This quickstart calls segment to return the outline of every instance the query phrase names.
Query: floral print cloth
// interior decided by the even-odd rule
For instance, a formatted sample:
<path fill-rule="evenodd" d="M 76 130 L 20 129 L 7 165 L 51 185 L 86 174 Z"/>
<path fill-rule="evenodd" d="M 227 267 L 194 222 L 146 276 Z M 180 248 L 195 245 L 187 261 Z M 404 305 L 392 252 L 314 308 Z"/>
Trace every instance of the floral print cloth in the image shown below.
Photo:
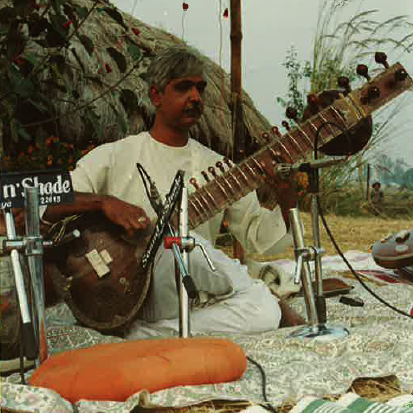
<path fill-rule="evenodd" d="M 361 298 L 364 302 L 364 307 L 350 307 L 339 302 L 339 297 L 327 298 L 328 324 L 347 327 L 351 334 L 343 339 L 331 341 L 326 340 L 292 339 L 287 336 L 297 328 L 286 328 L 257 335 L 243 335 L 225 334 L 226 337 L 242 346 L 247 355 L 262 366 L 266 375 L 266 394 L 272 406 L 279 406 L 285 402 L 296 403 L 306 395 L 318 396 L 345 394 L 354 380 L 361 377 L 382 377 L 392 375 L 398 376 L 402 390 L 410 393 L 413 389 L 413 320 L 396 313 L 371 296 L 356 280 L 348 277 L 337 265 L 337 257 L 328 257 L 332 260 L 323 259 L 325 277 L 335 276 L 354 286 L 349 296 Z M 50 390 L 20 385 L 20 376 L 15 374 L 3 379 L 1 406 L 16 410 L 23 410 L 28 412 L 129 413 L 136 404 L 147 406 L 165 406 L 182 407 L 213 399 L 248 400 L 257 403 L 263 403 L 263 377 L 256 365 L 250 362 L 243 378 L 236 382 L 212 385 L 176 387 L 151 394 L 144 391 L 132 396 L 124 403 L 104 401 L 80 401 L 74 407 Z M 75 320 L 64 303 L 47 311 L 49 353 L 54 354 L 68 349 L 87 347 L 103 342 L 116 342 L 122 339 L 102 335 L 94 331 L 74 325 Z M 402 284 L 387 284 L 368 281 L 367 285 L 384 299 L 400 309 L 409 311 L 413 303 L 413 286 Z M 350 256 L 359 269 L 378 268 L 371 266 L 369 254 L 358 253 Z M 305 314 L 305 305 L 302 297 L 290 299 L 290 303 L 300 314 Z M 223 334 L 213 334 L 219 338 Z"/>

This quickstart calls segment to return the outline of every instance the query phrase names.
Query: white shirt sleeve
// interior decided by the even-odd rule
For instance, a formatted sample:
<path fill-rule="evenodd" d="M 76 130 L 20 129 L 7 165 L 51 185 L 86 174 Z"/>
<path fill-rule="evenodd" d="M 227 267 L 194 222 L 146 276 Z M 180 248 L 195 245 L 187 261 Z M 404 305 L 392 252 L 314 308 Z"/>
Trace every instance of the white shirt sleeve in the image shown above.
<path fill-rule="evenodd" d="M 287 247 L 292 245 L 292 236 L 287 230 L 280 208 L 278 207 L 271 211 L 260 206 L 257 196 L 255 192 L 248 195 L 232 205 L 227 211 L 226 217 L 230 231 L 238 240 L 248 253 L 255 253 L 272 255 L 284 251 Z"/>
<path fill-rule="evenodd" d="M 76 168 L 71 173 L 72 182 L 74 191 L 79 192 L 102 194 L 107 193 L 107 182 L 110 168 L 112 163 L 113 145 L 109 143 L 99 146 L 87 154 L 77 162 Z"/>

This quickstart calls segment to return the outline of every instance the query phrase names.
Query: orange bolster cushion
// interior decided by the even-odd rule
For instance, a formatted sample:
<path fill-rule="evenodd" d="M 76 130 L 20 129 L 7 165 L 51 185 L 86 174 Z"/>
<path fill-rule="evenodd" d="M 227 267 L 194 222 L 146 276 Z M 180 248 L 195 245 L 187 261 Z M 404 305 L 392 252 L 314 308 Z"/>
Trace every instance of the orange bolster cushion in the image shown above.
<path fill-rule="evenodd" d="M 247 365 L 245 354 L 239 346 L 227 340 L 211 338 L 193 338 L 185 339 L 176 338 L 156 340 L 141 340 L 122 343 L 102 344 L 85 349 L 74 350 L 49 357 L 33 374 L 30 380 L 30 385 L 48 388 L 54 390 L 71 403 L 76 403 L 79 399 L 96 400 L 124 401 L 133 394 L 144 389 L 153 392 L 181 385 L 195 385 L 219 383 L 238 380 L 242 377 Z"/>

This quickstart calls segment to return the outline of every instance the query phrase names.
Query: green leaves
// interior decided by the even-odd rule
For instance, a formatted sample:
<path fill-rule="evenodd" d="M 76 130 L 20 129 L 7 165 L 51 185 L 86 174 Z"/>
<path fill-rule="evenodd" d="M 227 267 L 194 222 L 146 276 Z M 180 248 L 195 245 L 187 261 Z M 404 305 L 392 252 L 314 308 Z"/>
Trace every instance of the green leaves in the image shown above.
<path fill-rule="evenodd" d="M 0 23 L 3 24 L 9 24 L 17 19 L 17 12 L 15 8 L 9 7 L 5 7 L 1 9 L 0 10 Z"/>
<path fill-rule="evenodd" d="M 87 51 L 91 57 L 94 51 L 94 45 L 91 39 L 87 36 L 83 34 L 78 34 L 78 36 L 77 36 Z"/>
<path fill-rule="evenodd" d="M 137 112 L 138 98 L 134 91 L 127 89 L 119 90 L 115 80 L 121 72 L 126 78 L 143 55 L 140 49 L 129 36 L 130 29 L 125 23 L 122 13 L 109 3 L 100 2 L 101 9 L 97 8 L 97 1 L 85 8 L 72 0 L 10 0 L 9 6 L 0 8 L 0 86 L 1 84 L 0 104 L 5 142 L 26 146 L 28 141 L 42 140 L 54 133 L 57 137 L 61 132 L 59 118 L 80 112 L 83 123 L 83 135 L 93 138 L 100 138 L 103 134 L 103 122 L 93 104 L 98 100 L 110 96 L 111 101 L 109 110 L 113 110 L 120 135 L 128 131 L 128 118 Z M 106 25 L 119 32 L 119 26 L 123 27 L 124 42 L 121 46 L 96 44 L 87 24 L 83 25 L 85 20 L 96 17 L 98 11 L 102 12 Z M 62 102 L 63 110 L 57 109 L 57 102 Z M 90 87 L 90 81 L 100 82 Z M 92 70 L 85 68 L 90 62 Z M 125 109 L 121 110 L 119 100 Z M 105 78 L 113 70 L 114 74 Z M 136 36 L 140 33 L 135 31 Z"/>
<path fill-rule="evenodd" d="M 15 65 L 10 65 L 9 78 L 12 86 L 12 90 L 18 95 L 22 97 L 30 97 L 33 93 L 35 89 L 34 82 L 29 79 L 24 78 L 16 67 Z"/>
<path fill-rule="evenodd" d="M 125 56 L 114 48 L 110 47 L 106 49 L 109 54 L 116 63 L 121 73 L 125 73 L 127 66 L 127 64 Z"/>
<path fill-rule="evenodd" d="M 128 30 L 128 28 L 125 24 L 122 15 L 114 8 L 107 7 L 103 8 L 104 13 L 105 12 L 110 16 L 111 16 L 113 20 L 114 20 L 126 30 Z"/>
<path fill-rule="evenodd" d="M 134 44 L 130 42 L 128 42 L 127 50 L 130 55 L 132 58 L 132 59 L 137 61 L 141 60 L 142 56 L 142 53 L 140 49 Z"/>
<path fill-rule="evenodd" d="M 138 107 L 138 99 L 136 95 L 132 90 L 128 89 L 122 89 L 121 92 L 120 96 L 120 100 L 126 111 L 128 115 L 136 111 Z"/>

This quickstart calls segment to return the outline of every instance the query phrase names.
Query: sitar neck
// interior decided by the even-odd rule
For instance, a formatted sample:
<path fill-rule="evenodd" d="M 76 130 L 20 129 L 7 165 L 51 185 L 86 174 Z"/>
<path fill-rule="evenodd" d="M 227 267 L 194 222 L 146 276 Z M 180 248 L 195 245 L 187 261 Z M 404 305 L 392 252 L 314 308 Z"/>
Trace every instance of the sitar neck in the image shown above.
<path fill-rule="evenodd" d="M 273 138 L 270 143 L 251 156 L 235 166 L 228 165 L 230 169 L 219 175 L 214 172 L 214 178 L 191 194 L 188 199 L 189 228 L 193 229 L 210 219 L 218 213 L 262 185 L 266 178 L 270 175 L 268 171 L 274 168 L 279 162 L 296 162 L 309 152 L 314 150 L 315 143 L 317 139 L 317 146 L 321 147 L 344 132 L 356 125 L 376 110 L 412 86 L 412 79 L 408 77 L 402 81 L 395 81 L 395 75 L 404 67 L 397 63 L 360 88 L 351 93 L 336 100 L 333 104 L 319 112 L 277 140 Z M 380 89 L 381 95 L 373 100 L 367 99 L 370 90 L 373 86 Z"/>

